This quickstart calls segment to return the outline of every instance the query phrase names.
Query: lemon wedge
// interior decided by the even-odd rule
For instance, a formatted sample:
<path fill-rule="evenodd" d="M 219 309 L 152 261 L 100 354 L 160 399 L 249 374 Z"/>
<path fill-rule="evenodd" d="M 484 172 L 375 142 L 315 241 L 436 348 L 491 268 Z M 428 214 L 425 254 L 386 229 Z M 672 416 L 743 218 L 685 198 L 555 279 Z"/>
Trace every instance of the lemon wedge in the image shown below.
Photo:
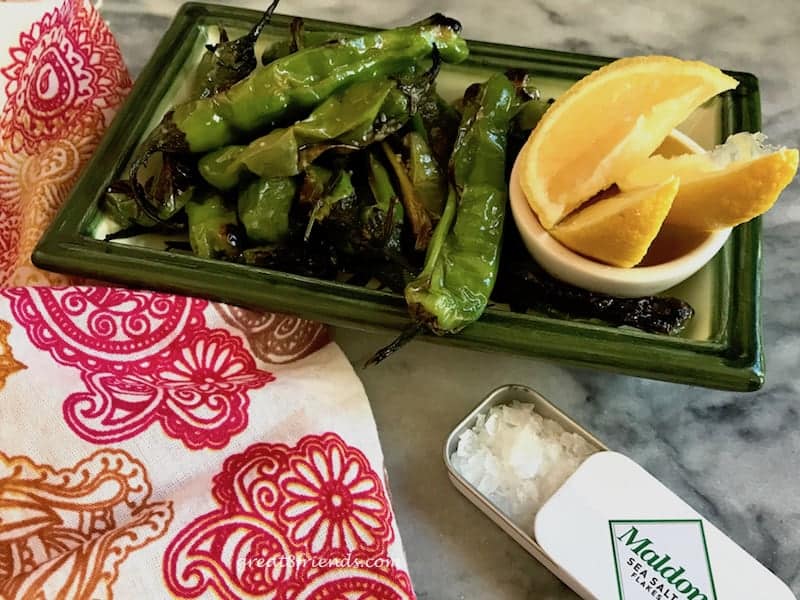
<path fill-rule="evenodd" d="M 654 156 L 619 180 L 618 184 L 621 189 L 634 189 L 653 184 L 673 175 L 680 178 L 680 188 L 665 222 L 670 224 L 700 230 L 711 230 L 727 228 L 746 222 L 770 209 L 782 191 L 793 180 L 798 168 L 798 150 L 769 146 L 763 133 L 739 133 L 729 137 L 725 143 L 706 153 L 676 156 L 671 158 Z"/>
<path fill-rule="evenodd" d="M 622 192 L 603 198 L 573 213 L 550 231 L 551 235 L 561 243 L 574 251 L 599 261 L 618 267 L 632 267 L 641 262 L 659 231 L 671 207 L 680 185 L 678 177 L 671 177 L 660 184 Z"/>
<path fill-rule="evenodd" d="M 737 85 L 737 81 L 707 63 L 662 56 L 645 56 L 620 59 L 588 75 L 559 97 L 547 111 L 523 147 L 520 181 L 527 200 L 545 228 L 551 229 L 568 214 L 602 190 L 606 189 L 646 160 L 674 128 L 683 121 L 699 106 L 716 95 Z"/>

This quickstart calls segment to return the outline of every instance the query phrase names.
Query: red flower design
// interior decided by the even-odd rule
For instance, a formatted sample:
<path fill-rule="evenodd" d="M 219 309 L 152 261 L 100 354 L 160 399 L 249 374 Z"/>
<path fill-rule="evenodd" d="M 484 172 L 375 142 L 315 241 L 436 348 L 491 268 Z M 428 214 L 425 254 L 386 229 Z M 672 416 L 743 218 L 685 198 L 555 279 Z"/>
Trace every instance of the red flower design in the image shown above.
<path fill-rule="evenodd" d="M 212 492 L 220 507 L 195 519 L 171 541 L 164 556 L 163 573 L 169 589 L 180 598 L 196 598 L 213 591 L 215 596 L 228 600 L 256 596 L 278 600 L 346 600 L 352 598 L 382 600 L 407 600 L 415 598 L 407 573 L 395 568 L 388 557 L 388 549 L 394 538 L 391 510 L 380 480 L 361 451 L 347 444 L 336 434 L 328 433 L 322 436 L 305 436 L 294 449 L 281 444 L 256 444 L 226 460 L 220 473 L 215 476 Z M 346 559 L 360 564 L 337 567 L 333 561 Z"/>
<path fill-rule="evenodd" d="M 36 346 L 49 352 L 58 363 L 79 368 L 86 390 L 72 394 L 64 401 L 63 414 L 66 422 L 82 439 L 99 444 L 125 440 L 137 435 L 158 421 L 167 434 L 180 440 L 191 449 L 224 447 L 232 437 L 247 428 L 248 391 L 262 387 L 274 379 L 271 373 L 260 370 L 240 338 L 220 329 L 213 330 L 206 327 L 203 312 L 207 305 L 206 301 L 148 292 L 105 288 L 16 288 L 0 292 L 9 298 L 12 312 Z"/>
<path fill-rule="evenodd" d="M 258 370 L 252 357 L 243 347 L 242 341 L 223 330 L 195 331 L 183 349 L 176 349 L 164 360 L 152 369 L 158 387 L 168 390 L 166 398 L 159 408 L 162 426 L 171 436 L 181 438 L 189 448 L 211 447 L 220 448 L 226 445 L 231 436 L 244 430 L 247 424 L 248 391 L 265 385 L 275 379 L 273 375 L 265 371 Z"/>
<path fill-rule="evenodd" d="M 386 537 L 391 541 L 392 531 L 386 522 L 389 507 L 380 499 L 380 481 L 372 471 L 366 458 L 360 451 L 353 449 L 348 450 L 337 437 L 327 437 L 320 440 L 307 440 L 301 447 L 303 455 L 290 457 L 291 474 L 280 483 L 287 500 L 281 510 L 282 517 L 290 524 L 290 535 L 293 543 L 305 547 L 311 554 L 347 555 L 359 550 L 375 553 L 382 551 Z"/>

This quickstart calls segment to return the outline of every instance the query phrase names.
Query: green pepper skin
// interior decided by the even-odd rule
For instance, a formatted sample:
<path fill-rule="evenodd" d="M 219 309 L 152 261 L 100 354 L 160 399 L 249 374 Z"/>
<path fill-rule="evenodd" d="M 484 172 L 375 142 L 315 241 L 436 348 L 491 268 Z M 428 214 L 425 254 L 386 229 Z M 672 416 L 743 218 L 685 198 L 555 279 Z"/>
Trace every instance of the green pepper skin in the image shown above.
<path fill-rule="evenodd" d="M 297 185 L 293 178 L 263 178 L 252 181 L 241 189 L 238 196 L 237 209 L 239 220 L 244 228 L 249 241 L 258 244 L 267 244 L 280 242 L 286 238 L 290 232 L 289 214 L 297 191 Z"/>
<path fill-rule="evenodd" d="M 412 318 L 439 335 L 456 333 L 479 318 L 485 310 L 498 273 L 502 232 L 507 199 L 507 184 L 505 179 L 507 131 L 519 105 L 516 87 L 504 75 L 496 74 L 480 87 L 477 96 L 467 100 L 450 165 L 453 181 L 442 217 L 435 230 L 428 248 L 425 265 L 419 277 L 406 287 L 405 296 Z"/>
<path fill-rule="evenodd" d="M 368 181 L 369 187 L 375 200 L 374 204 L 362 208 L 361 216 L 363 237 L 367 241 L 387 248 L 399 253 L 403 252 L 401 242 L 404 219 L 404 209 L 394 188 L 388 171 L 376 156 L 370 152 L 368 159 Z M 387 222 L 389 215 L 391 215 L 391 221 Z"/>
<path fill-rule="evenodd" d="M 241 153 L 247 147 L 240 145 L 231 145 L 203 157 L 198 163 L 198 172 L 208 183 L 219 190 L 226 191 L 232 190 L 247 179 L 249 171 L 240 159 Z"/>
<path fill-rule="evenodd" d="M 124 231 L 133 227 L 152 228 L 159 223 L 143 211 L 134 194 L 133 189 L 128 181 L 121 180 L 113 183 L 107 190 L 102 200 L 101 209 L 108 216 Z"/>
<path fill-rule="evenodd" d="M 331 97 L 313 111 L 308 118 L 284 129 L 277 129 L 245 146 L 229 146 L 210 153 L 201 158 L 198 164 L 199 171 L 206 181 L 218 189 L 231 190 L 251 173 L 261 177 L 286 177 L 296 175 L 324 151 L 340 145 L 352 149 L 358 149 L 389 135 L 403 126 L 410 116 L 411 103 L 405 92 L 400 90 L 397 82 L 384 79 L 357 83 Z"/>
<path fill-rule="evenodd" d="M 400 187 L 404 210 L 410 223 L 415 240 L 415 250 L 423 251 L 427 248 L 433 229 L 433 224 L 431 216 L 418 194 L 411 181 L 404 165 L 386 141 L 381 144 L 385 155 L 394 172 Z"/>
<path fill-rule="evenodd" d="M 417 25 L 379 32 L 374 32 L 328 45 L 307 48 L 279 59 L 250 75 L 227 90 L 213 96 L 179 105 L 165 119 L 154 133 L 156 145 L 161 137 L 173 147 L 164 149 L 176 151 L 185 150 L 195 153 L 207 152 L 234 143 L 244 134 L 268 128 L 277 122 L 309 112 L 340 89 L 355 82 L 375 79 L 404 73 L 420 61 L 430 57 L 435 45 L 445 61 L 455 63 L 463 61 L 468 55 L 467 43 L 459 37 L 460 23 L 440 15 L 436 15 Z"/>
<path fill-rule="evenodd" d="M 299 204 L 309 205 L 312 207 L 325 192 L 333 174 L 329 169 L 316 165 L 310 165 L 308 169 L 304 172 L 298 200 Z"/>
<path fill-rule="evenodd" d="M 216 193 L 197 194 L 187 202 L 185 208 L 188 219 L 190 245 L 195 255 L 205 258 L 238 258 L 240 247 L 240 237 L 236 211 L 226 205 L 224 198 Z"/>
<path fill-rule="evenodd" d="M 332 176 L 326 186 L 326 191 L 315 199 L 304 236 L 306 242 L 310 237 L 314 223 L 320 223 L 327 219 L 335 209 L 339 208 L 349 213 L 356 202 L 356 195 L 350 174 L 343 170 Z"/>
<path fill-rule="evenodd" d="M 537 99 L 533 99 L 526 102 L 522 105 L 516 118 L 517 124 L 520 130 L 528 132 L 532 131 L 538 123 L 552 103 L 552 100 L 544 101 Z"/>
<path fill-rule="evenodd" d="M 447 165 L 450 158 L 460 122 L 460 114 L 433 89 L 423 100 L 420 104 L 414 130 L 423 135 L 432 150 L 435 157 L 440 165 Z"/>
<path fill-rule="evenodd" d="M 412 131 L 405 136 L 404 143 L 408 150 L 408 171 L 410 180 L 418 196 L 431 216 L 438 219 L 442 212 L 447 193 L 447 180 L 432 151 L 424 136 L 416 131 Z"/>
<path fill-rule="evenodd" d="M 108 188 L 102 206 L 112 219 L 125 229 L 132 227 L 173 229 L 177 225 L 175 217 L 179 214 L 194 192 L 196 175 L 192 164 L 181 157 L 164 154 L 158 172 L 148 178 L 144 184 L 137 181 L 146 194 L 147 202 L 143 201 L 137 192 L 134 180 L 118 180 Z"/>

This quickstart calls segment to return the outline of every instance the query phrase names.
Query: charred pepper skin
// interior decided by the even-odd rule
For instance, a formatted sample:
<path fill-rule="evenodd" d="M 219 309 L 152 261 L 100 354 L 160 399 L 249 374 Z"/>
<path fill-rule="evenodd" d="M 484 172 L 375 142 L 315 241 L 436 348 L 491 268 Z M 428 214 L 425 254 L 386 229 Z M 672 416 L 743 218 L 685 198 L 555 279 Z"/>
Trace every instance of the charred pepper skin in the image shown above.
<path fill-rule="evenodd" d="M 209 184 L 223 191 L 233 189 L 252 174 L 262 177 L 285 177 L 297 175 L 328 150 L 350 152 L 362 149 L 395 133 L 407 123 L 416 109 L 420 99 L 429 92 L 438 73 L 440 64 L 438 52 L 434 51 L 434 62 L 432 67 L 424 73 L 395 79 L 386 78 L 355 83 L 331 96 L 320 105 L 305 119 L 285 128 L 276 129 L 244 146 L 232 145 L 208 153 L 199 160 L 198 167 L 200 173 Z"/>
<path fill-rule="evenodd" d="M 435 45 L 445 62 L 459 63 L 468 57 L 467 42 L 459 37 L 460 23 L 441 15 L 434 16 L 413 26 L 371 33 L 321 46 L 307 48 L 279 59 L 254 72 L 225 91 L 180 105 L 167 115 L 149 140 L 149 144 L 162 145 L 162 138 L 168 139 L 171 146 L 159 149 L 197 153 L 207 152 L 234 143 L 244 135 L 267 128 L 287 119 L 302 117 L 340 89 L 355 82 L 375 79 L 405 73 L 420 61 L 430 57 Z"/>
<path fill-rule="evenodd" d="M 456 333 L 479 318 L 486 308 L 498 274 L 503 226 L 508 194 L 505 176 L 507 136 L 510 124 L 520 105 L 517 89 L 505 75 L 496 74 L 477 89 L 468 90 L 468 96 L 450 164 L 452 183 L 442 216 L 430 241 L 424 267 L 419 277 L 406 287 L 405 296 L 413 319 L 439 335 Z"/>
<path fill-rule="evenodd" d="M 195 74 L 192 98 L 208 98 L 227 89 L 250 74 L 257 67 L 257 59 L 255 53 L 255 44 L 264 28 L 268 25 L 280 0 L 274 0 L 251 30 L 242 37 L 230 40 L 225 29 L 220 26 L 220 41 L 216 44 L 206 46 L 206 53 L 202 56 Z"/>
<path fill-rule="evenodd" d="M 372 128 L 375 121 L 385 103 L 394 108 L 398 103 L 394 98 L 387 102 L 390 93 L 401 94 L 393 81 L 384 80 L 357 83 L 330 98 L 313 111 L 308 118 L 287 128 L 277 129 L 245 146 L 232 145 L 214 151 L 202 157 L 198 164 L 199 172 L 208 183 L 221 190 L 233 189 L 251 173 L 260 176 L 282 177 L 298 175 L 303 167 L 303 149 L 309 146 L 342 138 L 342 144 L 358 147 L 348 134 L 355 130 L 362 131 L 366 127 Z M 386 135 L 400 128 L 408 118 L 408 109 L 400 103 L 397 114 L 386 115 L 397 125 L 387 130 Z"/>
<path fill-rule="evenodd" d="M 404 209 L 394 188 L 387 170 L 374 153 L 370 153 L 368 157 L 368 184 L 375 202 L 363 208 L 361 212 L 362 234 L 365 240 L 377 247 L 384 247 L 398 253 L 402 253 L 402 232 L 404 220 Z"/>
<path fill-rule="evenodd" d="M 673 335 L 681 331 L 694 316 L 694 309 L 687 302 L 674 297 L 652 296 L 629 298 L 617 297 L 589 291 L 560 281 L 549 275 L 531 259 L 504 265 L 498 285 L 496 299 L 501 302 L 507 302 L 514 312 L 525 312 L 530 308 L 580 319 L 597 319 L 614 326 L 629 326 L 651 333 Z"/>
<path fill-rule="evenodd" d="M 236 211 L 228 206 L 222 196 L 213 192 L 198 193 L 186 203 L 185 210 L 188 218 L 189 236 L 190 245 L 194 254 L 203 258 L 221 258 L 230 259 L 239 257 L 241 234 L 237 219 Z"/>

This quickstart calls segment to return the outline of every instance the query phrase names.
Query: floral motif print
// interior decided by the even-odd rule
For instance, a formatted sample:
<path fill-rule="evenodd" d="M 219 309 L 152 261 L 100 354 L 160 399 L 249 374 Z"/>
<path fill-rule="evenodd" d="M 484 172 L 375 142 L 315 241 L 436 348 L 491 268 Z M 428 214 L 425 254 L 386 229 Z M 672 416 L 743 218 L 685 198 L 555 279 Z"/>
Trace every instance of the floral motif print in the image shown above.
<path fill-rule="evenodd" d="M 87 287 L 83 288 L 12 288 L 1 293 L 9 298 L 12 313 L 38 348 L 48 351 L 57 362 L 80 369 L 85 390 L 68 395 L 62 407 L 65 423 L 83 439 L 100 445 L 130 439 L 158 422 L 169 436 L 180 440 L 190 449 L 223 448 L 232 437 L 245 429 L 248 421 L 249 392 L 274 380 L 273 375 L 258 368 L 240 338 L 220 329 L 208 329 L 203 312 L 208 303 L 202 300 L 131 290 Z"/>
<path fill-rule="evenodd" d="M 280 514 L 289 525 L 292 542 L 305 548 L 310 554 L 349 555 L 361 551 L 374 554 L 385 550 L 386 540 L 391 541 L 392 531 L 387 523 L 388 506 L 382 498 L 380 483 L 363 455 L 347 451 L 341 440 L 329 439 L 323 441 L 309 440 L 304 444 L 304 453 L 290 458 L 290 474 L 280 484 L 287 498 Z"/>
<path fill-rule="evenodd" d="M 196 598 L 212 592 L 214 597 L 230 600 L 255 597 L 277 600 L 406 600 L 414 597 L 408 575 L 392 566 L 387 551 L 394 538 L 391 511 L 380 480 L 361 451 L 345 443 L 337 434 L 329 433 L 321 436 L 305 436 L 294 448 L 281 444 L 255 444 L 242 453 L 229 457 L 213 481 L 212 493 L 220 507 L 195 519 L 171 541 L 163 559 L 164 578 L 170 590 L 180 598 Z M 348 561 L 347 567 L 336 567 L 336 560 Z"/>
<path fill-rule="evenodd" d="M 7 340 L 9 334 L 11 330 L 11 326 L 7 321 L 0 320 L 0 391 L 4 387 L 7 379 L 10 375 L 16 372 L 28 368 L 23 364 L 15 359 L 10 346 Z"/>
<path fill-rule="evenodd" d="M 0 116 L 0 285 L 64 284 L 69 280 L 65 276 L 39 271 L 30 264 L 30 254 L 36 242 L 69 191 L 131 85 L 116 42 L 97 11 L 86 0 L 65 0 L 20 34 L 17 44 L 11 47 L 6 57 L 0 57 L 0 83 L 7 98 Z"/>
<path fill-rule="evenodd" d="M 132 552 L 145 546 L 164 535 L 173 516 L 171 502 L 150 502 L 151 486 L 144 465 L 123 450 L 99 450 L 69 469 L 57 470 L 49 465 L 37 464 L 26 456 L 8 457 L 0 451 L 0 597 L 12 600 L 27 598 L 69 598 L 79 600 L 110 600 L 120 564 Z"/>
<path fill-rule="evenodd" d="M 255 356 L 264 362 L 277 364 L 293 362 L 311 354 L 323 347 L 330 341 L 327 327 L 322 324 L 304 320 L 294 316 L 274 313 L 260 313 L 237 307 L 219 304 L 214 306 L 226 322 L 242 331 L 247 339 Z"/>

